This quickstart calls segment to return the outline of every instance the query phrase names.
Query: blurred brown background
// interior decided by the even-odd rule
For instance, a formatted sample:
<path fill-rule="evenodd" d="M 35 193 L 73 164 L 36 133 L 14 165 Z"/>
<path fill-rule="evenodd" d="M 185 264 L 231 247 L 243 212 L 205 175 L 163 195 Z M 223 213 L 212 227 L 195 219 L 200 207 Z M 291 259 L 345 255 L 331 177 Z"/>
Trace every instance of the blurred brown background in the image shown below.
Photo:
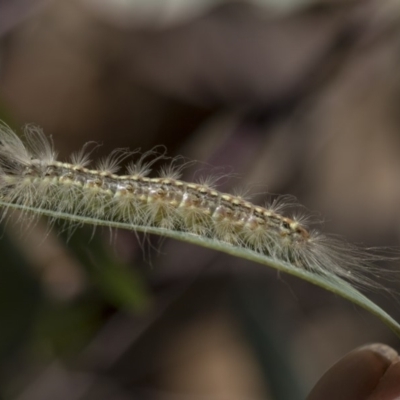
<path fill-rule="evenodd" d="M 200 161 L 186 170 L 183 177 L 189 181 L 204 175 L 233 175 L 219 181 L 222 191 L 249 190 L 254 201 L 263 205 L 272 194 L 293 194 L 317 220 L 324 221 L 321 228 L 367 246 L 399 246 L 400 156 L 400 4 L 396 0 L 334 0 L 240 1 L 153 1 L 57 0 L 52 1 L 2 0 L 0 4 L 0 117 L 18 129 L 26 123 L 36 123 L 53 139 L 62 159 L 91 140 L 103 144 L 91 154 L 94 160 L 118 147 L 140 148 L 144 151 L 162 143 L 170 154 Z M 304 282 L 210 250 L 156 238 L 144 239 L 126 231 L 109 236 L 108 231 L 80 229 L 67 241 L 64 232 L 48 231 L 45 222 L 22 234 L 10 221 L 1 240 L 0 293 L 0 398 L 24 400 L 229 399 L 302 399 L 327 367 L 353 348 L 370 342 L 381 341 L 398 348 L 398 341 L 379 320 L 340 298 Z M 400 304 L 389 296 L 371 292 L 367 295 L 400 320 Z"/>

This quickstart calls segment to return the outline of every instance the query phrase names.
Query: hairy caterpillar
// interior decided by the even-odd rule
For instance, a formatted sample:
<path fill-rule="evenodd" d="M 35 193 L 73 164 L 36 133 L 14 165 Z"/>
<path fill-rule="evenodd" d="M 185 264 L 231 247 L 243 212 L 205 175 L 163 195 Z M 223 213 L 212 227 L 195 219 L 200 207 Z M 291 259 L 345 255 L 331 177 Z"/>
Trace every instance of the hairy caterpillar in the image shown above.
<path fill-rule="evenodd" d="M 344 277 L 356 284 L 368 284 L 372 281 L 362 275 L 366 269 L 370 271 L 375 257 L 349 244 L 308 229 L 302 219 L 284 216 L 276 204 L 263 207 L 254 204 L 240 197 L 220 192 L 209 185 L 181 181 L 172 169 L 165 169 L 157 178 L 148 177 L 152 163 L 145 162 L 146 156 L 140 157 L 139 161 L 128 166 L 126 174 L 116 175 L 120 161 L 134 154 L 123 150 L 116 150 L 105 160 L 100 161 L 95 169 L 88 168 L 88 156 L 83 151 L 72 156 L 70 163 L 57 161 L 52 142 L 38 128 L 28 127 L 25 132 L 26 145 L 6 124 L 0 124 L 0 203 L 5 208 L 4 215 L 11 209 L 16 208 L 39 216 L 51 210 L 53 218 L 77 220 L 72 217 L 86 217 L 105 225 L 115 222 L 143 228 L 159 227 L 164 229 L 182 232 L 187 235 L 194 235 L 244 248 L 305 270 L 321 274 L 332 274 Z"/>

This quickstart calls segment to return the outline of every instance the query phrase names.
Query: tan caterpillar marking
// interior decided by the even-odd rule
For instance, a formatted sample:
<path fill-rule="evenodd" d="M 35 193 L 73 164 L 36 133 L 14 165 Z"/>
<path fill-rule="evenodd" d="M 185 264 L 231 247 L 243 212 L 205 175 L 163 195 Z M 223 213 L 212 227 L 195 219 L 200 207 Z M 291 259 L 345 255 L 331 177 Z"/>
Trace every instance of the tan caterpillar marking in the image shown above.
<path fill-rule="evenodd" d="M 129 165 L 125 174 L 116 174 L 120 162 L 133 154 L 125 150 L 113 151 L 108 158 L 100 161 L 99 168 L 89 168 L 89 159 L 83 150 L 71 157 L 72 163 L 57 161 L 52 143 L 36 128 L 28 128 L 25 133 L 27 147 L 8 126 L 0 123 L 0 200 L 10 205 L 17 204 L 39 216 L 43 210 L 50 210 L 68 220 L 68 215 L 86 217 L 101 221 L 102 226 L 109 222 L 123 222 L 133 226 L 158 227 L 198 235 L 256 251 L 279 261 L 322 274 L 327 272 L 343 276 L 357 283 L 366 283 L 362 273 L 370 268 L 374 257 L 368 253 L 348 244 L 308 229 L 301 220 L 283 215 L 275 204 L 263 208 L 237 196 L 221 192 L 207 185 L 187 182 L 177 179 L 177 172 L 172 168 L 164 169 L 159 177 L 146 177 L 157 158 L 156 152 L 142 155 L 136 164 Z M 147 161 L 149 154 L 156 156 L 153 160 Z M 7 206 L 2 218 L 9 211 Z"/>
<path fill-rule="evenodd" d="M 165 178 L 151 178 L 126 175 L 120 176 L 101 171 L 80 167 L 67 163 L 55 162 L 44 166 L 34 162 L 29 166 L 25 166 L 21 172 L 24 177 L 24 186 L 42 185 L 51 189 L 51 185 L 76 186 L 92 191 L 92 194 L 102 195 L 109 197 L 108 201 L 126 196 L 138 207 L 142 205 L 158 202 L 160 207 L 166 207 L 170 206 L 175 210 L 181 209 L 183 215 L 188 210 L 210 218 L 207 228 L 212 229 L 218 234 L 216 223 L 226 220 L 227 227 L 230 223 L 236 234 L 245 233 L 245 229 L 253 232 L 262 226 L 266 229 L 283 237 L 288 236 L 297 241 L 308 239 L 309 233 L 296 221 L 253 204 L 233 195 L 221 193 L 201 185 Z M 9 184 L 19 184 L 19 177 L 13 177 L 9 175 L 6 179 Z M 190 231 L 192 227 L 183 219 L 183 229 Z M 159 218 L 155 217 L 154 224 L 163 223 Z M 234 241 L 233 236 L 224 238 L 230 242 Z"/>

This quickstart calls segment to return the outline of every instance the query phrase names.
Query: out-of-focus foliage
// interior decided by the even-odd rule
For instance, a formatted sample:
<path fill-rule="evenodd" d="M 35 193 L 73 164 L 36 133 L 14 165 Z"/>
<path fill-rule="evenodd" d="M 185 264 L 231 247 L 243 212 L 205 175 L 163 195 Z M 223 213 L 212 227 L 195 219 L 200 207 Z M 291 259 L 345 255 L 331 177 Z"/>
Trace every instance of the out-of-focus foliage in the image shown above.
<path fill-rule="evenodd" d="M 157 2 L 99 2 L 84 0 L 62 0 L 50 2 L 1 1 L 0 6 L 0 115 L 14 127 L 34 122 L 53 138 L 62 159 L 90 140 L 104 144 L 91 154 L 94 160 L 120 146 L 148 150 L 158 144 L 165 144 L 171 157 L 177 154 L 202 162 L 184 172 L 189 181 L 204 175 L 222 175 L 218 182 L 224 192 L 251 189 L 253 202 L 264 204 L 267 192 L 292 194 L 324 223 L 322 229 L 371 246 L 399 245 L 400 153 L 398 107 L 400 90 L 398 1 L 338 1 Z M 173 395 L 237 399 L 286 399 L 291 387 L 302 399 L 326 368 L 344 353 L 367 342 L 398 343 L 384 324 L 336 297 L 296 279 L 272 273 L 256 265 L 189 245 L 119 232 L 110 238 L 100 230 L 91 241 L 78 229 L 70 239 L 36 225 L 16 233 L 11 219 L 1 241 L 0 284 L 0 393 L 17 400 L 167 398 Z M 372 298 L 399 320 L 399 310 L 396 302 L 372 293 Z"/>
<path fill-rule="evenodd" d="M 164 24 L 173 24 L 197 17 L 206 13 L 216 7 L 235 2 L 231 0 L 132 0 L 128 1 L 122 0 L 110 2 L 105 0 L 84 0 L 84 4 L 88 6 L 99 15 L 109 21 L 122 26 L 127 26 L 148 24 L 153 25 Z M 277 12 L 293 12 L 293 11 L 314 3 L 319 4 L 320 0 L 247 0 L 246 3 L 251 5 L 264 6 L 268 11 Z"/>

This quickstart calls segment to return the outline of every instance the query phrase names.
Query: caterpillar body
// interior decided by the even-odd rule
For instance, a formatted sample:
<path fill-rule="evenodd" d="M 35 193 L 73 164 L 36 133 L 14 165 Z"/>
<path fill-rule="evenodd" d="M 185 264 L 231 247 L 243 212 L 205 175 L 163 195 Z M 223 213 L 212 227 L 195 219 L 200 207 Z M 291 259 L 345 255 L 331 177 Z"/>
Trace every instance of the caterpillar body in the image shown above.
<path fill-rule="evenodd" d="M 129 165 L 125 174 L 117 174 L 118 164 L 133 153 L 117 149 L 105 160 L 101 161 L 96 168 L 89 168 L 88 156 L 83 152 L 73 155 L 69 163 L 57 161 L 52 142 L 38 128 L 28 127 L 25 131 L 26 145 L 6 124 L 0 124 L 0 200 L 4 208 L 3 216 L 16 205 L 23 211 L 39 216 L 49 210 L 68 220 L 68 216 L 81 216 L 101 221 L 103 226 L 113 222 L 122 222 L 131 226 L 156 227 L 183 232 L 189 235 L 197 235 L 252 250 L 282 262 L 320 274 L 328 273 L 338 275 L 356 283 L 364 284 L 371 282 L 362 275 L 373 266 L 374 256 L 347 243 L 321 234 L 308 228 L 302 219 L 282 215 L 280 208 L 276 203 L 263 207 L 254 204 L 240 197 L 220 192 L 209 185 L 182 181 L 172 169 L 166 169 L 160 176 L 153 178 L 148 176 L 151 164 L 145 162 L 146 157 L 142 156 L 136 164 Z"/>

